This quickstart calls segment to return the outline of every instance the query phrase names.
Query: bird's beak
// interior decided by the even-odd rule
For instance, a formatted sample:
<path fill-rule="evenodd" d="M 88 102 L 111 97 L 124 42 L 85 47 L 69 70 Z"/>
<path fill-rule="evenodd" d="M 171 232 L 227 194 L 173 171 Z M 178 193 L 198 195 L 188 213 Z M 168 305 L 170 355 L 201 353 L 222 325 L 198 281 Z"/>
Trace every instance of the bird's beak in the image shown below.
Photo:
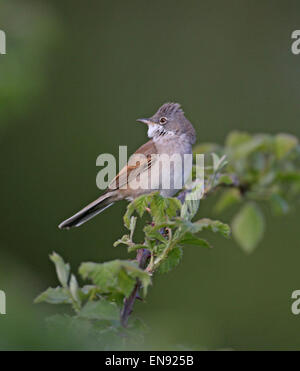
<path fill-rule="evenodd" d="M 135 121 L 140 122 L 148 125 L 153 124 L 154 124 L 150 119 L 144 118 L 140 118 L 142 119 L 138 119 Z"/>

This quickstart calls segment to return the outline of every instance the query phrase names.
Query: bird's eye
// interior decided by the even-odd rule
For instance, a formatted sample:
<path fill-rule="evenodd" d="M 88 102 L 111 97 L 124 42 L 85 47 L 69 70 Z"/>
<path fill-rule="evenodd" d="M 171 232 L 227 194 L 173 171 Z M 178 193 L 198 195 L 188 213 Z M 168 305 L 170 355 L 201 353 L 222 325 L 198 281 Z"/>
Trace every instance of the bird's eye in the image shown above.
<path fill-rule="evenodd" d="M 162 125 L 166 123 L 167 122 L 167 118 L 165 117 L 161 117 L 159 122 L 161 123 L 159 124 L 163 124 Z"/>

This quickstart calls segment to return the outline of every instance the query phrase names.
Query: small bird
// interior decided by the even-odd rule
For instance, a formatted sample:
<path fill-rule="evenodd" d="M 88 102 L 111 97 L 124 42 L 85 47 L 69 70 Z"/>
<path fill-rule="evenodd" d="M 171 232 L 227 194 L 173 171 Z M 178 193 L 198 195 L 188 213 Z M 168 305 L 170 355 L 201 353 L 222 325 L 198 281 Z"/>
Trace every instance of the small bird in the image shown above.
<path fill-rule="evenodd" d="M 79 226 L 103 211 L 117 201 L 125 199 L 130 201 L 143 194 L 159 191 L 162 196 L 167 197 L 172 197 L 175 193 L 181 189 L 191 173 L 192 167 L 192 163 L 187 164 L 184 160 L 184 154 L 192 155 L 192 146 L 195 142 L 196 138 L 196 134 L 192 125 L 185 116 L 180 104 L 176 103 L 164 103 L 152 117 L 140 119 L 136 121 L 146 124 L 148 128 L 147 136 L 151 139 L 139 148 L 129 159 L 127 164 L 111 182 L 107 188 L 101 196 L 71 217 L 64 221 L 59 226 L 60 229 L 66 229 Z M 173 166 L 169 172 L 165 170 L 158 159 L 162 155 L 175 156 L 175 161 L 180 162 L 180 164 L 173 163 Z M 148 187 L 133 187 L 133 182 L 138 180 L 142 184 L 147 183 Z M 169 176 L 171 186 L 164 188 L 164 177 Z M 181 183 L 181 187 L 178 187 L 178 179 Z M 155 180 L 150 183 L 149 179 Z M 137 162 L 134 157 L 138 158 Z"/>

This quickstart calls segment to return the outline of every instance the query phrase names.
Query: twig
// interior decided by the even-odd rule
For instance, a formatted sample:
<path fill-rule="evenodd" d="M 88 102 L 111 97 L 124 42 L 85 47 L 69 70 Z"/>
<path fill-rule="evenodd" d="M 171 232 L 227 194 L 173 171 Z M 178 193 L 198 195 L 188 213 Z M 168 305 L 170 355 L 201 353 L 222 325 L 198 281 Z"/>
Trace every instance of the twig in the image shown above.
<path fill-rule="evenodd" d="M 139 298 L 138 293 L 141 286 L 141 282 L 137 279 L 136 283 L 129 297 L 124 299 L 124 303 L 123 307 L 121 311 L 121 323 L 123 327 L 127 327 L 129 317 L 132 313 L 135 300 Z M 239 189 L 242 194 L 246 192 L 247 190 L 246 186 L 239 183 L 238 179 L 234 179 L 233 183 L 229 185 L 224 184 L 220 184 L 214 187 L 208 188 L 204 191 L 203 199 L 209 194 L 214 192 L 217 188 L 222 187 L 234 187 Z M 148 258 L 151 256 L 151 252 L 147 249 L 143 248 L 138 250 L 136 258 L 141 269 L 145 269 Z M 191 191 L 184 189 L 179 193 L 177 197 L 183 205 L 187 196 Z M 168 253 L 169 249 L 168 250 L 166 253 Z"/>
<path fill-rule="evenodd" d="M 140 280 L 137 279 L 136 283 L 129 297 L 124 299 L 124 304 L 121 313 L 121 323 L 123 327 L 127 327 L 129 317 L 133 310 L 133 308 L 135 301 L 138 297 L 138 293 L 140 288 L 141 288 L 141 284 Z M 136 260 L 137 260 L 140 268 L 143 269 L 145 268 L 147 261 L 151 254 L 149 250 L 145 249 L 139 249 L 137 252 Z"/>
<path fill-rule="evenodd" d="M 141 288 L 141 283 L 138 279 L 129 297 L 124 299 L 124 302 L 123 307 L 121 311 L 121 323 L 123 327 L 127 327 L 129 317 L 133 310 L 133 308 L 135 301 L 138 297 L 138 293 L 140 288 Z M 145 249 L 139 249 L 137 252 L 136 260 L 138 261 L 139 265 L 140 268 L 145 269 L 148 258 L 151 256 L 151 252 L 149 250 Z M 186 190 L 184 190 L 180 192 L 180 193 L 177 197 L 181 202 L 183 204 L 185 200 L 186 196 L 190 191 Z M 151 210 L 147 210 L 148 212 Z"/>

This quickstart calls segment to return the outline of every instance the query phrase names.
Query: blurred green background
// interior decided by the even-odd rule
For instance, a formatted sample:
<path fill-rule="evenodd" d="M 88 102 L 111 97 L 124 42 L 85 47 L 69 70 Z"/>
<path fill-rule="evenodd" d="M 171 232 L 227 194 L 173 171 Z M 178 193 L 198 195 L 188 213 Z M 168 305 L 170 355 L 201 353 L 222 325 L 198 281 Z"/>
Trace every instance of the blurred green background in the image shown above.
<path fill-rule="evenodd" d="M 150 1 L 140 0 L 86 1 L 64 0 L 33 1 L 0 0 L 0 28 L 7 33 L 7 55 L 0 55 L 0 139 L 1 175 L 0 288 L 7 294 L 7 315 L 0 315 L 0 349 L 49 349 L 58 347 L 58 340 L 45 336 L 43 329 L 44 317 L 62 310 L 57 307 L 33 304 L 34 297 L 50 285 L 57 285 L 54 269 L 47 256 L 54 250 L 70 262 L 74 272 L 82 261 L 104 261 L 128 255 L 123 247 L 112 248 L 113 242 L 123 234 L 122 216 L 127 202 L 118 204 L 82 227 L 68 232 L 58 230 L 57 224 L 99 195 L 95 182 L 98 170 L 95 163 L 99 153 L 109 152 L 118 155 L 118 145 L 127 145 L 130 153 L 146 141 L 146 128 L 134 122 L 136 118 L 150 115 L 165 101 L 179 101 L 197 130 L 198 142 L 210 141 L 222 143 L 227 133 L 234 129 L 268 133 L 289 132 L 299 137 L 300 57 L 290 52 L 292 31 L 299 28 L 300 2 L 296 1 Z M 145 304 L 138 302 L 134 310 L 151 328 L 145 339 L 145 347 L 160 349 L 170 348 L 229 349 L 300 349 L 300 318 L 291 313 L 291 292 L 300 288 L 299 210 L 284 217 L 272 218 L 267 208 L 267 233 L 257 250 L 247 257 L 232 240 L 210 238 L 215 248 L 209 251 L 191 247 L 185 250 L 182 264 L 166 276 L 157 274 Z M 213 199 L 202 202 L 201 216 L 211 216 Z M 222 218 L 226 223 L 231 217 L 226 213 Z"/>

